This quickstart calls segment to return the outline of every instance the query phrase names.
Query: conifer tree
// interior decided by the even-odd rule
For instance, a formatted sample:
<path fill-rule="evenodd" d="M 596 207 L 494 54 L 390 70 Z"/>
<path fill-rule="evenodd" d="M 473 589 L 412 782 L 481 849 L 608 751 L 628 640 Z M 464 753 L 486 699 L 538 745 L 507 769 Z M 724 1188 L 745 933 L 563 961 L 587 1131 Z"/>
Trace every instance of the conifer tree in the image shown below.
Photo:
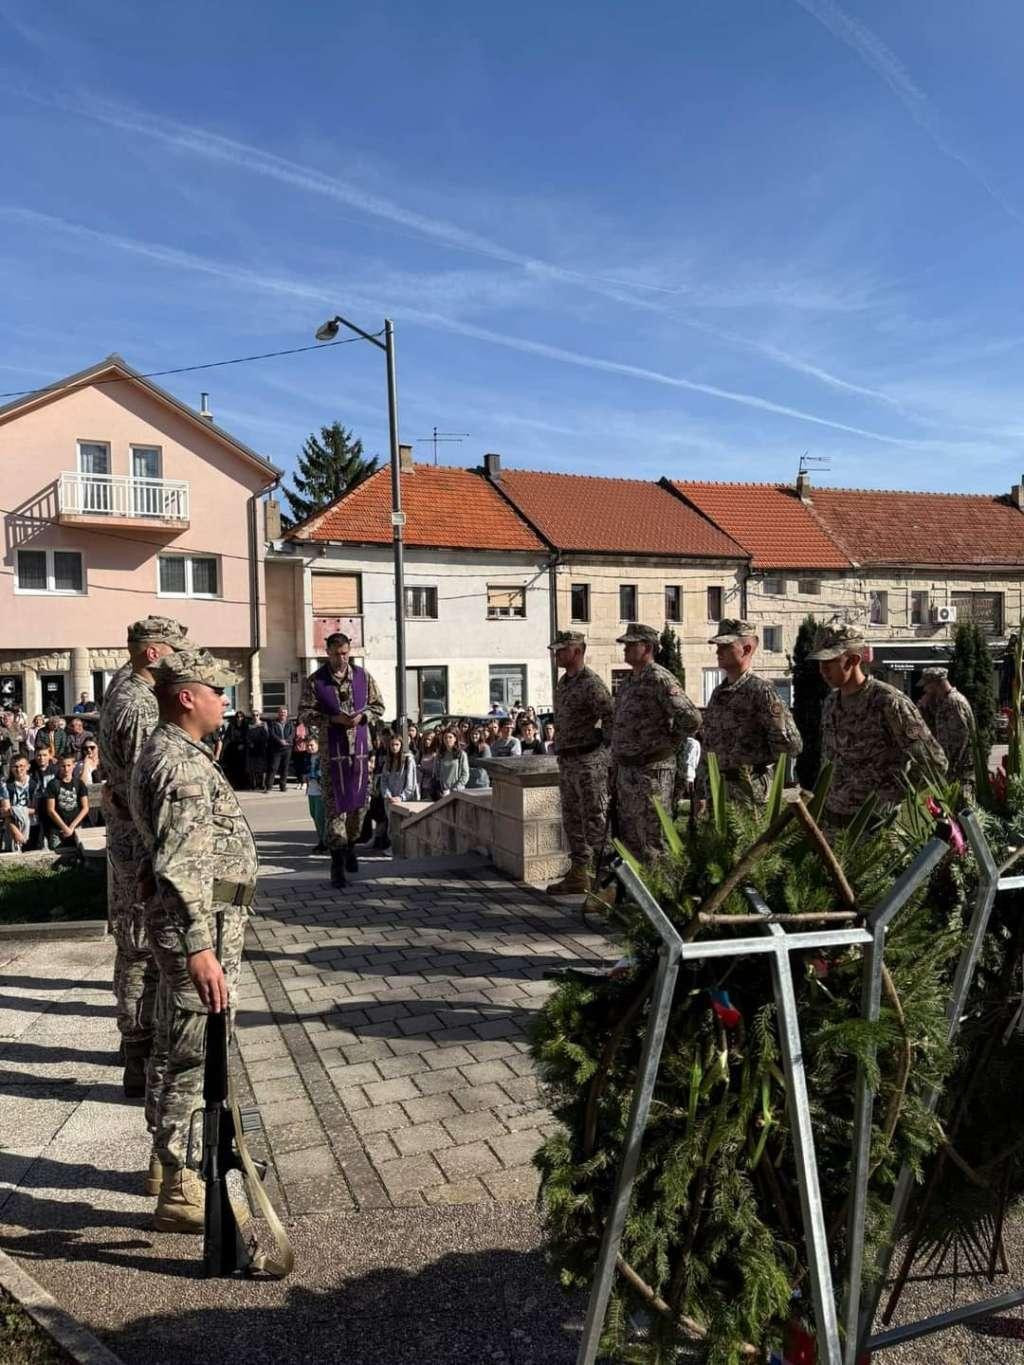
<path fill-rule="evenodd" d="M 975 723 L 983 750 L 987 753 L 994 739 L 996 712 L 996 678 L 990 650 L 985 634 L 976 622 L 965 621 L 958 624 L 954 640 L 954 651 L 949 667 L 949 680 L 968 700 L 974 713 Z"/>
<path fill-rule="evenodd" d="M 796 761 L 797 777 L 802 786 L 809 789 L 814 786 L 821 766 L 821 716 L 824 699 L 829 689 L 820 674 L 817 664 L 808 660 L 808 655 L 813 651 L 817 625 L 814 615 L 808 615 L 800 626 L 790 663 L 793 680 L 793 715 L 803 741 L 803 749 Z"/>
<path fill-rule="evenodd" d="M 661 634 L 655 653 L 655 661 L 674 675 L 684 689 L 686 680 L 679 638 L 674 630 L 670 625 L 666 624 Z"/>
<path fill-rule="evenodd" d="M 312 433 L 306 440 L 297 462 L 298 471 L 293 477 L 293 488 L 283 489 L 289 507 L 287 523 L 290 527 L 304 520 L 359 484 L 377 470 L 379 462 L 377 457 L 363 457 L 363 442 L 336 420 L 329 426 L 321 427 L 319 435 Z"/>

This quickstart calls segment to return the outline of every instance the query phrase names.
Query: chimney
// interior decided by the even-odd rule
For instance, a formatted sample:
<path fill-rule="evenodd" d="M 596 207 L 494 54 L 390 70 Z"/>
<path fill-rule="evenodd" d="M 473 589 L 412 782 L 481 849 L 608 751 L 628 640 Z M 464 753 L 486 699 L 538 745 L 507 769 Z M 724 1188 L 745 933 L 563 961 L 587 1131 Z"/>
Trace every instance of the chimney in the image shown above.
<path fill-rule="evenodd" d="M 1010 491 L 1010 498 L 1014 506 L 1021 510 L 1024 510 L 1024 475 L 1022 475 L 1020 482 L 1012 487 Z"/>
<path fill-rule="evenodd" d="M 796 491 L 798 496 L 803 503 L 811 503 L 811 484 L 810 475 L 805 472 L 799 472 L 796 481 Z"/>
<path fill-rule="evenodd" d="M 209 393 L 205 391 L 201 393 L 201 401 L 200 414 L 203 418 L 212 423 L 213 417 L 209 407 Z"/>
<path fill-rule="evenodd" d="M 485 476 L 490 480 L 495 482 L 500 481 L 501 469 L 501 459 L 500 454 L 494 453 L 486 453 L 484 457 L 484 468 Z"/>
<path fill-rule="evenodd" d="M 272 497 L 267 499 L 264 505 L 265 529 L 265 538 L 269 543 L 281 539 L 282 529 L 281 511 L 279 501 Z"/>
<path fill-rule="evenodd" d="M 401 472 L 413 472 L 413 449 L 412 445 L 404 444 L 399 444 L 399 467 Z"/>

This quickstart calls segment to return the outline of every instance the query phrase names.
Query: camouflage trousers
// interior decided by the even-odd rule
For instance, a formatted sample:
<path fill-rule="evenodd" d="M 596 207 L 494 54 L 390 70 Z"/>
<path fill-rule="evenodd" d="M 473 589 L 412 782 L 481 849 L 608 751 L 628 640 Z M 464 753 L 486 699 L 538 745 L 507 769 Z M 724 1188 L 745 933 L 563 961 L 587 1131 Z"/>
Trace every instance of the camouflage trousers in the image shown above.
<path fill-rule="evenodd" d="M 602 747 L 589 753 L 558 758 L 562 820 L 572 867 L 589 870 L 599 857 L 604 839 L 609 798 L 608 783 L 608 750 Z"/>
<path fill-rule="evenodd" d="M 115 946 L 113 985 L 117 1008 L 117 1026 L 127 1049 L 142 1052 L 148 1050 L 153 1037 L 155 1004 L 158 976 L 156 964 L 146 940 L 145 905 L 139 898 L 138 871 L 146 853 L 141 839 L 131 822 L 111 815 L 107 821 L 108 920 Z"/>
<path fill-rule="evenodd" d="M 676 771 L 675 759 L 640 767 L 620 764 L 615 767 L 614 785 L 616 826 L 618 836 L 636 857 L 642 861 L 652 858 L 663 850 L 663 838 L 661 824 L 654 806 L 654 797 L 658 798 L 667 812 L 671 813 Z"/>
<path fill-rule="evenodd" d="M 329 776 L 325 773 L 323 784 L 324 820 L 326 831 L 326 842 L 330 850 L 341 849 L 356 845 L 370 804 L 372 783 L 372 777 L 368 781 L 365 801 L 358 810 L 345 812 L 335 810 L 333 793 Z"/>
<path fill-rule="evenodd" d="M 201 1108 L 207 1013 L 190 978 L 179 934 L 159 904 L 150 902 L 149 937 L 160 972 L 160 990 L 157 1014 L 158 1035 L 147 1081 L 147 1119 L 152 1106 L 155 1149 L 164 1165 L 184 1166 L 192 1114 Z M 227 905 L 217 907 L 224 920 L 220 959 L 228 985 L 231 1028 L 234 1020 L 248 911 L 244 908 Z"/>

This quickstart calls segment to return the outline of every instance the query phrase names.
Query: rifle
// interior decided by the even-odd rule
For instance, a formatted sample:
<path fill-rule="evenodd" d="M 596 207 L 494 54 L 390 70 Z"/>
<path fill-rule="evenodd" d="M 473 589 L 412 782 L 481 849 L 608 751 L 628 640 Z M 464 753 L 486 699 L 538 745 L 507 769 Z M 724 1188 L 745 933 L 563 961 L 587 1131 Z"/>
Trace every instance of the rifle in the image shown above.
<path fill-rule="evenodd" d="M 228 1068 L 228 1013 L 207 1014 L 203 1090 L 204 1108 L 193 1113 L 188 1146 L 188 1165 L 201 1173 L 205 1182 L 203 1269 L 205 1277 L 263 1274 L 283 1280 L 293 1269 L 294 1255 L 283 1227 L 263 1187 L 267 1164 L 252 1160 L 245 1135 L 263 1130 L 258 1108 L 239 1108 Z M 252 1205 L 268 1225 L 275 1244 L 273 1257 L 262 1251 L 250 1225 Z M 220 961 L 222 946 L 222 914 L 216 914 L 216 954 Z M 245 1198 L 238 1189 L 238 1180 L 229 1179 L 232 1172 L 240 1172 Z M 196 1127 L 201 1119 L 201 1135 L 197 1141 Z"/>

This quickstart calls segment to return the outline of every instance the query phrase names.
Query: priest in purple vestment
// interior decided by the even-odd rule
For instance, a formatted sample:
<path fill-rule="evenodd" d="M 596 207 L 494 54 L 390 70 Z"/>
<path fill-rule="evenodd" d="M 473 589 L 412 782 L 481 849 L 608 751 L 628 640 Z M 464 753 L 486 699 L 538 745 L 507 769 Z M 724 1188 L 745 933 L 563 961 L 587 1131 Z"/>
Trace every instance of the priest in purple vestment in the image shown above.
<path fill-rule="evenodd" d="M 346 886 L 346 872 L 358 871 L 355 847 L 370 800 L 371 788 L 370 764 L 373 751 L 372 726 L 382 720 L 384 705 L 378 686 L 370 673 L 350 661 L 350 638 L 337 631 L 326 639 L 327 662 L 307 678 L 299 708 L 299 719 L 318 740 L 320 756 L 327 842 L 331 857 L 331 882 L 338 890 Z"/>

